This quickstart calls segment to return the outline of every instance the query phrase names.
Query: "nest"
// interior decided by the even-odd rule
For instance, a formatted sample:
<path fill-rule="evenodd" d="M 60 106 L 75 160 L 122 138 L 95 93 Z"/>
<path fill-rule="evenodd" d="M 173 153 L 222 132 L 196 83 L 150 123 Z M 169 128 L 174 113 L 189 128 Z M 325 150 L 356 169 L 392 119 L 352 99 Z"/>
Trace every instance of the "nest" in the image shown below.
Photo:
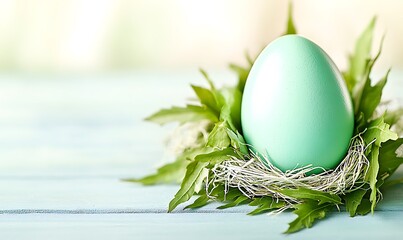
<path fill-rule="evenodd" d="M 216 165 L 212 170 L 212 177 L 207 181 L 206 188 L 210 192 L 216 187 L 224 184 L 226 193 L 231 188 L 237 188 L 246 196 L 250 198 L 258 197 L 269 196 L 276 200 L 284 200 L 289 206 L 301 202 L 297 199 L 291 198 L 279 192 L 283 189 L 296 189 L 300 187 L 335 194 L 345 194 L 362 187 L 365 183 L 364 179 L 369 165 L 369 162 L 365 155 L 366 145 L 360 133 L 351 139 L 348 151 L 346 155 L 337 168 L 320 173 L 311 175 L 307 174 L 313 170 L 317 170 L 318 167 L 307 166 L 283 172 L 279 169 L 270 163 L 269 159 L 262 159 L 256 154 L 252 154 L 249 159 L 230 158 L 222 163 Z M 263 164 L 263 160 L 265 160 L 268 164 Z"/>
<path fill-rule="evenodd" d="M 281 200 L 287 203 L 283 210 L 292 206 L 295 204 L 300 203 L 299 199 L 292 198 L 281 193 L 281 189 L 291 189 L 304 188 L 340 195 L 348 193 L 364 187 L 366 174 L 369 166 L 369 161 L 365 155 L 366 150 L 373 142 L 366 145 L 362 137 L 362 132 L 351 138 L 348 150 L 345 157 L 335 169 L 326 171 L 325 169 L 319 167 L 307 166 L 283 172 L 279 169 L 270 163 L 270 159 L 260 157 L 257 153 L 251 153 L 249 157 L 242 158 L 228 157 L 228 159 L 214 166 L 206 182 L 206 192 L 211 198 L 215 198 L 210 194 L 217 186 L 225 186 L 225 194 L 232 188 L 237 188 L 247 197 L 252 198 L 269 196 L 277 201 Z M 198 147 L 207 140 L 207 129 L 209 125 L 208 120 L 195 123 L 186 123 L 180 126 L 172 133 L 167 142 L 168 149 L 175 153 L 182 152 L 186 149 L 191 148 Z M 323 172 L 319 174 L 306 174 L 319 169 Z"/>

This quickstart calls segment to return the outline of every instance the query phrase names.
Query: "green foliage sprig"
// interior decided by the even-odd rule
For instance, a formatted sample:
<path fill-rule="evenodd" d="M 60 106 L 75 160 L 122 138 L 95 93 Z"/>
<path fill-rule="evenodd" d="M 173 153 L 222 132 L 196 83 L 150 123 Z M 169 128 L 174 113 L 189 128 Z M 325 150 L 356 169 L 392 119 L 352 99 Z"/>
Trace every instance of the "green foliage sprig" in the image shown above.
<path fill-rule="evenodd" d="M 200 135 L 190 147 L 184 149 L 174 162 L 165 165 L 159 168 L 155 174 L 139 179 L 127 179 L 131 181 L 142 183 L 146 185 L 166 183 L 181 183 L 179 190 L 169 204 L 168 212 L 172 211 L 180 204 L 188 201 L 193 195 L 198 195 L 195 201 L 185 208 L 199 208 L 213 201 L 223 202 L 219 209 L 234 207 L 243 204 L 247 204 L 256 208 L 248 215 L 254 215 L 281 209 L 286 206 L 286 202 L 267 196 L 255 197 L 251 198 L 245 195 L 237 188 L 227 188 L 223 185 L 211 187 L 206 182 L 211 176 L 213 167 L 233 157 L 246 160 L 251 158 L 248 148 L 243 137 L 240 122 L 240 117 L 242 95 L 246 80 L 253 63 L 252 58 L 248 57 L 248 65 L 244 67 L 232 63 L 229 68 L 237 73 L 238 79 L 236 86 L 217 88 L 204 70 L 200 70 L 208 84 L 208 88 L 192 85 L 194 92 L 200 104 L 160 110 L 146 119 L 159 124 L 164 124 L 169 122 L 190 123 L 196 123 L 203 122 L 208 136 Z M 315 220 L 324 218 L 327 212 L 335 210 L 340 205 L 344 205 L 350 216 L 363 215 L 373 212 L 380 198 L 383 187 L 402 182 L 402 180 L 389 181 L 388 179 L 403 162 L 403 157 L 396 154 L 396 150 L 403 144 L 403 138 L 398 138 L 398 134 L 390 129 L 398 122 L 402 115 L 403 109 L 399 109 L 380 113 L 376 111 L 381 101 L 382 91 L 388 79 L 389 69 L 380 81 L 373 85 L 371 78 L 371 71 L 381 52 L 380 48 L 375 57 L 371 57 L 371 49 L 376 18 L 374 18 L 357 40 L 354 52 L 349 56 L 349 67 L 343 74 L 354 106 L 355 118 L 355 134 L 362 133 L 362 137 L 366 145 L 365 155 L 369 161 L 369 165 L 366 170 L 364 186 L 358 188 L 345 194 L 337 195 L 325 192 L 302 188 L 280 190 L 282 194 L 299 200 L 297 204 L 291 205 L 297 218 L 290 223 L 286 233 L 292 233 L 312 226 Z M 292 17 L 290 5 L 288 21 L 285 34 L 295 34 L 296 30 Z"/>

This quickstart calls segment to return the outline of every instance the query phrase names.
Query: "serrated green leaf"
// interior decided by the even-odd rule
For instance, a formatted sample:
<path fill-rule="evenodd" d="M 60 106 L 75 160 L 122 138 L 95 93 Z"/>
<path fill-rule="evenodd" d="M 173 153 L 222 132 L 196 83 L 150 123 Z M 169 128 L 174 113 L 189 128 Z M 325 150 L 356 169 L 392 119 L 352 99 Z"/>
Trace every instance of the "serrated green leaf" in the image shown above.
<path fill-rule="evenodd" d="M 366 126 L 367 122 L 365 119 L 364 115 L 361 111 L 358 115 L 359 116 L 355 116 L 355 121 L 354 128 L 355 126 L 355 131 L 354 135 L 361 133 L 362 133 Z"/>
<path fill-rule="evenodd" d="M 251 200 L 247 197 L 248 196 L 242 195 L 239 196 L 234 199 L 234 200 L 229 202 L 229 203 L 222 205 L 216 208 L 219 209 L 224 209 L 233 207 L 237 206 L 241 204 L 245 204 L 247 202 Z"/>
<path fill-rule="evenodd" d="M 200 174 L 198 178 L 198 181 L 195 182 L 194 193 L 199 194 L 204 190 L 204 183 L 207 178 L 209 173 L 209 169 L 205 168 L 204 168 Z"/>
<path fill-rule="evenodd" d="M 372 117 L 374 112 L 376 108 L 379 104 L 381 100 L 382 94 L 383 89 L 387 81 L 387 80 L 390 70 L 388 70 L 385 76 L 374 86 L 370 86 L 369 81 L 366 82 L 369 84 L 366 84 L 362 93 L 359 105 L 359 107 L 358 111 L 361 112 L 369 119 Z"/>
<path fill-rule="evenodd" d="M 386 141 L 388 142 L 383 143 L 379 153 L 379 170 L 378 179 L 381 178 L 385 180 L 387 178 L 393 174 L 402 163 L 403 165 L 403 155 L 399 155 L 397 152 L 398 149 L 403 146 L 403 138 L 400 138 L 394 141 L 392 140 Z"/>
<path fill-rule="evenodd" d="M 378 160 L 381 144 L 389 140 L 395 140 L 398 138 L 397 134 L 393 132 L 389 129 L 389 125 L 384 122 L 383 116 L 382 116 L 368 123 L 366 132 L 363 135 L 364 140 L 367 145 L 374 140 L 375 140 L 374 144 L 371 146 L 369 154 L 369 160 L 370 162 L 369 167 L 365 176 L 365 180 L 369 182 L 371 190 L 370 198 L 369 199 L 371 202 L 371 211 L 373 212 L 376 206 L 378 190 L 377 185 L 379 169 L 379 160 Z"/>
<path fill-rule="evenodd" d="M 205 162 L 193 161 L 187 167 L 186 173 L 179 190 L 175 195 L 173 199 L 170 201 L 168 211 L 169 212 L 173 211 L 178 205 L 189 200 L 193 195 L 195 191 L 202 183 L 206 177 L 206 171 L 205 167 L 209 164 Z"/>
<path fill-rule="evenodd" d="M 231 147 L 220 150 L 219 150 L 204 154 L 199 154 L 201 155 L 196 156 L 195 160 L 198 161 L 207 163 L 212 167 L 217 164 L 229 159 L 232 157 L 239 157 L 239 156 Z"/>
<path fill-rule="evenodd" d="M 382 145 L 380 144 L 389 140 L 396 140 L 398 137 L 396 133 L 390 130 L 390 128 L 389 124 L 385 123 L 384 120 L 383 116 L 380 117 L 376 119 L 375 119 L 368 123 L 367 128 L 367 129 L 363 135 L 364 140 L 366 144 L 367 144 L 371 143 L 375 138 L 376 140 L 374 144 L 379 147 Z"/>
<path fill-rule="evenodd" d="M 249 206 L 258 206 L 262 204 L 262 198 L 266 198 L 264 197 L 260 197 L 258 198 L 254 198 L 249 204 Z M 270 198 L 271 201 L 272 199 L 271 197 L 267 197 Z"/>
<path fill-rule="evenodd" d="M 212 111 L 217 117 L 218 118 L 219 116 L 220 108 L 217 104 L 216 99 L 213 92 L 211 90 L 201 87 L 193 85 L 191 85 L 192 88 L 196 94 L 202 105 L 204 105 Z"/>
<path fill-rule="evenodd" d="M 185 175 L 187 164 L 188 166 L 189 162 L 194 160 L 195 156 L 206 153 L 211 149 L 201 148 L 195 148 L 186 150 L 178 156 L 174 162 L 168 163 L 158 168 L 156 173 L 137 179 L 131 178 L 133 179 L 123 179 L 123 181 L 140 183 L 146 185 L 165 184 L 180 183 Z"/>
<path fill-rule="evenodd" d="M 231 140 L 231 146 L 235 148 L 235 149 L 239 149 L 240 152 L 245 155 L 248 155 L 249 151 L 245 141 L 242 135 L 238 132 L 234 133 L 231 129 L 227 129 L 227 133 L 229 137 Z"/>
<path fill-rule="evenodd" d="M 226 133 L 224 133 L 224 128 L 229 128 L 235 131 L 241 128 L 241 113 L 240 115 L 241 108 L 242 92 L 237 88 L 223 88 L 219 90 L 215 90 L 214 85 L 211 85 L 213 89 L 211 92 L 215 97 L 216 107 L 220 109 L 219 120 L 210 134 L 207 146 L 213 146 L 219 148 L 223 148 L 227 147 L 230 143 L 230 139 Z M 237 71 L 239 71 L 240 77 L 240 84 L 242 84 L 241 81 L 246 80 L 247 74 L 250 70 L 241 71 L 241 67 L 234 65 L 230 65 Z M 209 78 L 203 70 L 202 72 L 208 80 Z M 216 143 L 220 143 L 217 146 Z"/>
<path fill-rule="evenodd" d="M 349 68 L 348 72 L 344 73 L 344 75 L 348 89 L 349 89 L 351 93 L 353 89 L 357 82 L 363 81 L 367 67 L 368 59 L 370 59 L 374 27 L 376 22 L 376 18 L 373 18 L 370 23 L 360 36 L 356 42 L 355 48 L 353 54 L 349 58 Z"/>
<path fill-rule="evenodd" d="M 308 200 L 296 205 L 295 206 L 296 210 L 292 211 L 299 216 L 293 221 L 289 225 L 289 229 L 284 233 L 293 233 L 298 231 L 304 228 L 310 228 L 313 224 L 315 220 L 322 219 L 326 216 L 326 213 L 334 209 L 335 205 L 332 203 L 328 203 L 320 204 L 316 201 Z"/>
<path fill-rule="evenodd" d="M 352 98 L 354 107 L 354 111 L 356 115 L 361 112 L 362 112 L 367 120 L 371 118 L 373 114 L 373 110 L 370 110 L 377 101 L 376 107 L 379 103 L 380 98 L 382 94 L 383 87 L 382 85 L 386 84 L 387 76 L 388 78 L 389 70 L 387 73 L 384 81 L 380 81 L 380 86 L 371 86 L 371 80 L 370 75 L 373 67 L 380 55 L 382 51 L 383 38 L 382 40 L 378 52 L 373 59 L 367 59 L 366 66 L 364 74 L 362 78 L 356 81 L 352 91 Z M 376 98 L 371 100 L 371 96 Z"/>
<path fill-rule="evenodd" d="M 288 9 L 288 14 L 287 25 L 286 32 L 282 35 L 295 34 L 297 33 L 293 19 L 293 8 L 291 3 L 290 2 Z"/>
<path fill-rule="evenodd" d="M 223 105 L 221 109 L 220 116 L 220 120 L 225 121 L 228 123 L 230 129 L 234 131 L 238 131 L 241 127 L 241 109 L 242 93 L 236 88 L 226 88 L 221 90 L 221 94 L 222 94 L 224 100 Z"/>
<path fill-rule="evenodd" d="M 343 196 L 343 199 L 344 197 L 347 212 L 349 212 L 350 216 L 353 217 L 356 215 L 358 206 L 360 205 L 362 200 L 364 196 L 367 191 L 363 189 L 360 189 L 353 191 Z"/>
<path fill-rule="evenodd" d="M 204 107 L 191 105 L 187 105 L 186 107 L 173 107 L 169 109 L 163 109 L 146 118 L 145 120 L 157 123 L 162 125 L 171 122 L 178 122 L 182 124 L 187 122 L 191 122 L 203 120 L 209 120 L 213 122 L 217 122 L 218 120 L 217 116 L 210 110 Z"/>
<path fill-rule="evenodd" d="M 123 179 L 123 181 L 140 183 L 144 185 L 152 185 L 166 183 L 179 183 L 183 178 L 185 174 L 186 168 L 186 167 L 188 163 L 182 159 L 179 159 L 174 162 L 166 164 L 162 167 L 158 168 L 156 173 L 137 179 L 131 178 L 133 179 Z"/>
<path fill-rule="evenodd" d="M 371 211 L 373 212 L 375 208 L 377 201 L 378 188 L 376 187 L 378 173 L 379 171 L 379 164 L 378 160 L 379 152 L 379 146 L 374 146 L 372 147 L 369 158 L 370 163 L 366 174 L 365 179 L 369 182 L 371 190 L 370 196 L 371 206 Z"/>
<path fill-rule="evenodd" d="M 222 149 L 227 148 L 230 144 L 231 142 L 229 136 L 228 138 L 227 129 L 228 125 L 226 121 L 221 121 L 216 123 L 213 129 L 209 135 L 208 138 L 206 146 L 211 147 L 215 149 Z"/>
<path fill-rule="evenodd" d="M 200 68 L 199 70 L 200 72 L 208 83 L 210 87 L 213 92 L 217 90 L 216 89 L 215 86 L 213 82 L 207 73 L 204 69 Z"/>
<path fill-rule="evenodd" d="M 213 188 L 209 190 L 211 191 L 210 192 L 209 195 L 213 198 L 214 198 L 218 201 L 224 201 L 225 191 L 225 187 L 224 185 L 220 185 L 214 186 L 214 189 L 211 185 L 209 186 Z"/>
<path fill-rule="evenodd" d="M 260 197 L 262 198 L 257 198 L 253 200 L 253 201 L 248 204 L 251 206 L 257 206 L 257 208 L 252 211 L 247 214 L 249 215 L 256 215 L 264 213 L 270 211 L 274 209 L 277 209 L 285 206 L 285 202 L 283 201 L 276 201 L 270 197 Z"/>
<path fill-rule="evenodd" d="M 372 205 L 370 201 L 371 200 L 369 200 L 365 198 L 363 198 L 361 203 L 357 208 L 356 214 L 357 213 L 359 215 L 364 215 L 368 214 L 371 210 Z"/>
<path fill-rule="evenodd" d="M 298 187 L 300 188 L 294 189 L 285 189 L 277 190 L 281 193 L 289 197 L 299 199 L 308 199 L 312 200 L 317 201 L 321 204 L 328 203 L 341 204 L 341 200 L 339 196 L 334 194 L 304 188 Z"/>
<path fill-rule="evenodd" d="M 204 194 L 204 195 L 199 196 L 193 203 L 185 207 L 184 209 L 189 209 L 187 208 L 194 209 L 199 208 L 204 206 L 207 205 L 210 199 L 207 195 Z"/>
<path fill-rule="evenodd" d="M 245 67 L 240 66 L 236 64 L 231 64 L 230 63 L 229 68 L 233 71 L 238 75 L 238 79 L 237 88 L 242 94 L 251 68 L 252 64 L 251 60 L 249 60 L 249 66 Z"/>
<path fill-rule="evenodd" d="M 229 188 L 228 192 L 226 192 L 226 188 L 222 185 L 218 185 L 213 189 L 212 190 L 209 195 L 214 198 L 217 202 L 224 202 L 228 203 L 218 208 L 220 209 L 227 208 L 232 206 L 236 206 L 240 204 L 244 204 L 250 202 L 250 200 L 243 200 L 246 196 L 242 195 L 244 194 L 236 188 Z"/>
<path fill-rule="evenodd" d="M 243 195 L 243 193 L 236 188 L 230 188 L 227 193 L 223 195 L 222 201 L 231 201 L 236 198 Z"/>

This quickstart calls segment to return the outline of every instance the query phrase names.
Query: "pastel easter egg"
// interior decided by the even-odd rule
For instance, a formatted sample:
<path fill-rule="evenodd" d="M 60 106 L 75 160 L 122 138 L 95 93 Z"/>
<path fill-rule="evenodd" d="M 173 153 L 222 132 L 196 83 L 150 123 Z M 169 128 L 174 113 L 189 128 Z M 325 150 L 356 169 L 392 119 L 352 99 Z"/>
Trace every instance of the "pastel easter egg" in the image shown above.
<path fill-rule="evenodd" d="M 318 45 L 303 37 L 296 35 L 286 35 L 275 40 L 266 47 L 255 61 L 248 77 L 244 90 L 241 109 L 241 122 L 243 132 L 246 142 L 252 146 L 252 150 L 263 156 L 275 166 L 284 171 L 307 166 L 319 167 L 326 170 L 335 168 L 339 164 L 346 154 L 353 131 L 354 125 L 354 114 L 351 100 L 341 73 L 331 59 Z M 318 170 L 313 173 L 318 173 L 323 170 Z"/>

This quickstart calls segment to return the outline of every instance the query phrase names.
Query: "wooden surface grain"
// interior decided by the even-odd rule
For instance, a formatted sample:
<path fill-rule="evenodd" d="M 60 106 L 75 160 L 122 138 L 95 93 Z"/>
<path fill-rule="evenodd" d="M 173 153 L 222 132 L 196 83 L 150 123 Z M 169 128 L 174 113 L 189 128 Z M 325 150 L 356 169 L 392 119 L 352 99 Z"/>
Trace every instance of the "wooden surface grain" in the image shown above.
<path fill-rule="evenodd" d="M 263 215 L 253 217 L 245 215 L 252 208 L 245 206 L 224 210 L 216 210 L 217 204 L 212 204 L 198 210 L 182 210 L 181 206 L 172 214 L 166 214 L 168 202 L 179 187 L 172 185 L 145 187 L 120 181 L 123 177 L 138 177 L 152 172 L 155 167 L 171 158 L 163 149 L 163 138 L 173 129 L 172 125 L 161 127 L 141 121 L 145 116 L 162 107 L 168 107 L 172 104 L 182 104 L 191 93 L 188 83 L 204 83 L 196 70 L 156 72 L 150 71 L 95 76 L 57 75 L 38 76 L 32 75 L 0 75 L 0 239 L 282 239 L 362 239 L 397 238 L 403 236 L 403 187 L 399 185 L 384 193 L 384 199 L 373 216 L 351 218 L 344 212 L 332 212 L 328 220 L 319 222 L 315 227 L 290 236 L 281 235 L 294 216 L 290 211 L 276 216 Z M 399 78 L 402 74 L 396 71 L 391 74 L 390 86 L 386 89 L 385 99 L 396 98 L 402 100 L 403 85 Z M 213 71 L 211 75 L 221 83 L 232 83 L 236 77 L 225 71 Z"/>

